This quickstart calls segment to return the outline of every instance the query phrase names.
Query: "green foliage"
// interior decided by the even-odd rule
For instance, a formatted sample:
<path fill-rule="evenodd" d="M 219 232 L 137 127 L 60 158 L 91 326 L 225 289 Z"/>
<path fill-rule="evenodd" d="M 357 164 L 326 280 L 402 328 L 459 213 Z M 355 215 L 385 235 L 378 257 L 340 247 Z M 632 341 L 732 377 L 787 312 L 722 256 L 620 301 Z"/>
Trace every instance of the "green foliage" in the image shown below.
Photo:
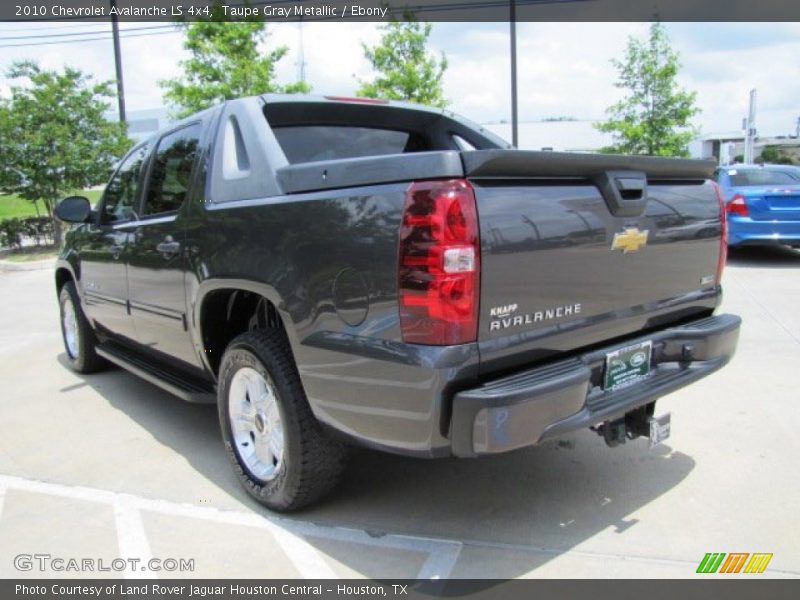
<path fill-rule="evenodd" d="M 107 100 L 114 97 L 112 82 L 92 82 L 90 77 L 71 67 L 65 67 L 63 71 L 43 70 L 31 61 L 13 63 L 7 74 L 10 79 L 23 81 L 26 85 L 12 85 L 10 97 L 0 99 L 0 191 L 34 202 L 41 202 L 50 216 L 55 202 L 72 190 L 85 188 L 104 182 L 112 165 L 124 152 L 130 143 L 121 124 L 108 121 L 103 114 L 110 108 Z"/>
<path fill-rule="evenodd" d="M 29 217 L 24 219 L 12 218 L 0 222 L 0 246 L 8 248 L 21 248 L 23 238 L 29 239 L 37 246 L 50 244 L 54 242 L 54 233 L 53 219 L 46 217 Z"/>
<path fill-rule="evenodd" d="M 221 10 L 214 10 L 214 17 L 210 20 L 203 20 L 181 24 L 186 34 L 184 48 L 190 52 L 191 58 L 180 63 L 184 74 L 176 79 L 160 81 L 166 101 L 176 107 L 175 114 L 179 117 L 186 116 L 226 100 L 246 96 L 268 93 L 307 93 L 312 90 L 307 83 L 302 81 L 284 85 L 275 82 L 275 66 L 288 52 L 287 46 L 281 46 L 262 54 L 259 45 L 266 42 L 268 35 L 265 22 L 259 20 L 253 21 L 232 22 Z"/>
<path fill-rule="evenodd" d="M 773 145 L 768 145 L 761 150 L 760 158 L 756 161 L 761 163 L 782 164 L 786 164 L 790 165 L 794 163 L 791 157 L 783 152 L 781 149 Z"/>
<path fill-rule="evenodd" d="M 421 23 L 413 21 L 408 14 L 405 21 L 401 22 L 394 21 L 382 26 L 383 35 L 379 44 L 371 49 L 363 44 L 364 54 L 378 74 L 371 82 L 360 81 L 361 85 L 357 92 L 357 96 L 406 101 L 443 108 L 448 103 L 443 94 L 442 79 L 448 65 L 445 54 L 438 59 L 426 51 L 426 45 L 433 26 L 429 23 Z"/>
<path fill-rule="evenodd" d="M 0 247 L 7 248 L 20 248 L 22 244 L 22 227 L 21 220 L 17 218 L 12 218 L 0 222 Z"/>
<path fill-rule="evenodd" d="M 780 156 L 780 150 L 775 146 L 765 146 L 761 152 L 760 158 L 764 162 L 770 163 L 774 162 L 778 160 Z"/>
<path fill-rule="evenodd" d="M 688 156 L 688 144 L 697 134 L 689 121 L 700 111 L 695 105 L 696 93 L 681 89 L 676 80 L 680 66 L 678 54 L 672 50 L 664 26 L 660 23 L 652 23 L 647 41 L 629 38 L 624 61 L 612 60 L 620 75 L 615 87 L 627 90 L 627 97 L 609 108 L 607 112 L 610 118 L 596 127 L 601 131 L 612 133 L 615 144 L 603 151 L 628 154 L 642 154 L 658 156 Z"/>

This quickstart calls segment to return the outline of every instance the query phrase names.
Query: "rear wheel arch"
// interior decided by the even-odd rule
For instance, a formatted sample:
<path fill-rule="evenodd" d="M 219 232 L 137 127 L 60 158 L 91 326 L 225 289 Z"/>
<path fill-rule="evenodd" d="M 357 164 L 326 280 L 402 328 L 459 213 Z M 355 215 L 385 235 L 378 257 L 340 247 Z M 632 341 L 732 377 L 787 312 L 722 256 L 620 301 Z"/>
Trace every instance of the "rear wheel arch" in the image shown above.
<path fill-rule="evenodd" d="M 281 330 L 292 347 L 296 339 L 288 315 L 279 310 L 280 299 L 273 289 L 266 285 L 253 282 L 230 280 L 214 282 L 203 282 L 197 296 L 193 315 L 196 331 L 196 343 L 202 347 L 203 358 L 207 368 L 216 376 L 218 372 L 223 353 L 231 341 L 239 335 L 248 331 L 267 330 Z"/>

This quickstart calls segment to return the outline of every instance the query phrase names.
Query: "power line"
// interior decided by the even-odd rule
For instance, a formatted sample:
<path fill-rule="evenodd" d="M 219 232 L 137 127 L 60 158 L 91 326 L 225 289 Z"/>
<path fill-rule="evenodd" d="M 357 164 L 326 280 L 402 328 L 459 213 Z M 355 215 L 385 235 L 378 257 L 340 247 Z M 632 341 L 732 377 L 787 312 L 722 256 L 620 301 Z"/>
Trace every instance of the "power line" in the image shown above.
<path fill-rule="evenodd" d="M 22 40 L 42 38 L 49 38 L 72 37 L 88 35 L 96 35 L 106 33 L 106 31 L 98 30 L 90 31 L 67 33 L 54 34 L 32 35 L 26 36 L 6 37 L 2 38 L 3 41 L 10 40 Z M 157 26 L 139 27 L 122 29 L 121 32 L 138 31 L 160 30 L 169 29 L 174 29 L 175 25 L 161 25 Z"/>
<path fill-rule="evenodd" d="M 64 44 L 70 44 L 86 42 L 101 41 L 107 41 L 112 39 L 110 31 L 108 34 L 101 37 L 96 37 L 71 40 L 63 40 L 44 42 L 27 43 L 0 45 L 0 48 L 29 47 Z M 121 35 L 120 38 L 130 38 L 150 36 L 177 33 L 177 31 L 157 31 L 149 33 L 136 33 L 128 35 Z"/>
<path fill-rule="evenodd" d="M 36 32 L 47 31 L 72 30 L 83 27 L 94 25 L 94 23 L 85 23 L 81 22 L 71 23 L 65 23 L 58 25 L 53 25 L 45 24 L 38 27 L 18 27 L 13 25 L 13 22 L 7 21 L 0 23 L 0 33 L 13 32 L 38 31 Z M 104 23 L 96 23 L 96 25 L 101 25 Z"/>

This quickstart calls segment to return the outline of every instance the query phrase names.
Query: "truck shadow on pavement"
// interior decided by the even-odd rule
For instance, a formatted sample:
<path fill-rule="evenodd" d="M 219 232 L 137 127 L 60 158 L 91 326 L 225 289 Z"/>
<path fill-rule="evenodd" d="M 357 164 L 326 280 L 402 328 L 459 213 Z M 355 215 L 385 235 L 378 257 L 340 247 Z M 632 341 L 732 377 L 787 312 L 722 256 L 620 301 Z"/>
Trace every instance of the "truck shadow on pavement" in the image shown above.
<path fill-rule="evenodd" d="M 764 269 L 797 269 L 800 265 L 800 251 L 784 246 L 752 246 L 748 247 L 728 247 L 728 265 L 738 267 Z"/>
<path fill-rule="evenodd" d="M 396 534 L 464 542 L 464 546 L 450 576 L 476 578 L 513 578 L 527 575 L 556 557 L 610 528 L 623 549 L 640 521 L 631 515 L 671 490 L 687 477 L 696 464 L 691 457 L 664 445 L 649 450 L 645 440 L 636 440 L 609 450 L 600 437 L 587 430 L 556 441 L 502 455 L 473 459 L 418 460 L 354 448 L 343 484 L 316 506 L 282 517 L 296 521 L 364 530 L 373 538 Z M 223 451 L 215 407 L 188 404 L 120 369 L 81 378 L 113 407 L 128 416 L 157 440 L 185 459 L 203 477 L 257 514 L 270 515 L 241 489 Z M 396 576 L 354 549 L 353 545 L 308 537 L 307 541 L 327 556 L 361 575 L 377 579 Z M 199 503 L 189 489 L 179 502 Z M 668 525 L 649 524 L 647 529 L 664 530 Z M 123 491 L 150 497 L 151 493 L 128 489 Z M 64 368 L 69 368 L 63 353 L 57 358 Z"/>

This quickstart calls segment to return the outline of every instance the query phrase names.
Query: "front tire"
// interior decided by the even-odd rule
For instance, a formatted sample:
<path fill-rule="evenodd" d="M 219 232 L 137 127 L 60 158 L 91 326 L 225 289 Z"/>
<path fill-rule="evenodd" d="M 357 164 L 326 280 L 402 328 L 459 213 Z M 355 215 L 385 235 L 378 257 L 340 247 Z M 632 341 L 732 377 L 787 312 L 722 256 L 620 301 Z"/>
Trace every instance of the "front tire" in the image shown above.
<path fill-rule="evenodd" d="M 241 482 L 249 494 L 259 502 L 275 511 L 290 511 L 307 506 L 327 493 L 339 482 L 346 464 L 346 449 L 323 431 L 310 409 L 284 334 L 278 330 L 246 332 L 233 339 L 222 357 L 218 387 L 218 406 L 223 439 L 228 455 Z"/>
<path fill-rule="evenodd" d="M 75 371 L 85 374 L 96 372 L 104 367 L 106 363 L 95 351 L 97 340 L 93 331 L 81 308 L 76 288 L 72 281 L 68 281 L 62 287 L 59 296 L 60 314 L 62 337 L 68 361 Z"/>

